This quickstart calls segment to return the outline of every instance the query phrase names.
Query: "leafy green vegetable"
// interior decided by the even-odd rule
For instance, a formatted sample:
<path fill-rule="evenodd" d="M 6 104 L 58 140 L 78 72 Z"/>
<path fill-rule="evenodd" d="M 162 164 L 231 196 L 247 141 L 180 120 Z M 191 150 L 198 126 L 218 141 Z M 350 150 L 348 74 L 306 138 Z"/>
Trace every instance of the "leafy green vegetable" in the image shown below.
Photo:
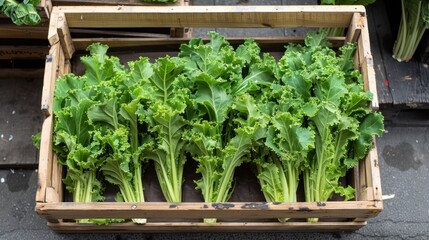
<path fill-rule="evenodd" d="M 107 51 L 107 46 L 103 45 L 91 45 L 90 47 L 92 58 L 84 58 L 82 61 L 88 69 L 85 75 L 89 84 L 95 84 L 93 86 L 98 94 L 99 102 L 88 109 L 88 116 L 95 129 L 95 138 L 102 143 L 105 150 L 104 162 L 100 169 L 104 174 L 106 180 L 119 187 L 120 193 L 117 197 L 118 200 L 128 202 L 144 202 L 144 195 L 142 183 L 142 164 L 144 159 L 142 153 L 152 144 L 148 140 L 148 136 L 143 135 L 139 137 L 137 112 L 142 106 L 139 97 L 132 94 L 133 90 L 148 80 L 152 72 L 147 58 L 142 58 L 138 61 L 133 63 L 129 72 L 120 64 L 118 58 L 104 56 Z M 146 222 L 146 219 L 132 219 L 133 222 L 141 224 Z M 146 74 L 137 74 L 144 70 Z"/>
<path fill-rule="evenodd" d="M 0 13 L 4 13 L 6 16 L 10 17 L 13 23 L 17 25 L 35 25 L 40 23 L 41 19 L 36 9 L 36 5 L 40 4 L 40 0 L 0 0 Z"/>
<path fill-rule="evenodd" d="M 183 80 L 182 72 L 183 66 L 183 62 L 176 58 L 167 57 L 156 59 L 156 63 L 152 65 L 153 71 L 153 75 L 144 82 L 141 87 L 135 88 L 135 93 L 146 101 L 146 107 L 137 113 L 141 118 L 144 117 L 148 125 L 148 130 L 153 136 L 155 144 L 150 148 L 145 150 L 146 157 L 154 161 L 155 167 L 159 182 L 165 198 L 169 202 L 182 202 L 183 169 L 186 161 L 184 150 L 185 141 L 181 137 L 187 124 L 183 116 L 186 108 L 186 103 L 188 96 L 187 90 L 180 85 Z"/>
<path fill-rule="evenodd" d="M 80 58 L 86 69 L 84 76 L 66 75 L 57 81 L 55 90 L 54 109 L 55 118 L 54 149 L 59 157 L 60 163 L 67 165 L 67 175 L 64 180 L 67 190 L 73 193 L 74 202 L 90 202 L 103 200 L 101 183 L 96 176 L 99 171 L 103 172 L 106 180 L 113 184 L 118 185 L 120 192 L 117 199 L 122 201 L 133 202 L 144 202 L 141 174 L 142 174 L 142 151 L 148 146 L 144 136 L 139 139 L 137 111 L 141 106 L 139 99 L 130 94 L 136 86 L 146 79 L 144 75 L 136 75 L 133 66 L 130 73 L 121 65 L 118 58 L 106 56 L 107 46 L 99 44 L 94 44 L 89 47 L 90 55 Z M 104 220 L 100 219 L 94 220 L 78 220 L 82 222 L 95 222 L 100 225 Z M 137 223 L 145 223 L 146 219 L 132 219 Z M 148 63 L 148 59 L 143 59 L 140 64 Z M 127 81 L 129 73 L 132 81 Z"/>
<path fill-rule="evenodd" d="M 55 113 L 54 138 L 54 149 L 57 154 L 60 163 L 67 166 L 67 174 L 63 181 L 67 190 L 73 193 L 73 202 L 90 202 L 103 200 L 102 192 L 103 188 L 96 176 L 98 169 L 102 163 L 99 158 L 101 149 L 99 142 L 95 141 L 91 142 L 93 128 L 89 123 L 86 113 L 89 108 L 94 102 L 87 98 L 80 101 L 79 103 L 72 105 L 70 99 L 66 96 L 63 100 L 60 94 L 54 96 L 55 105 L 61 108 L 54 109 Z M 66 81 L 80 81 L 69 74 L 57 81 L 57 86 L 65 85 Z M 88 222 L 91 220 L 85 219 L 80 219 L 79 222 Z M 66 104 L 58 104 L 62 102 Z"/>
<path fill-rule="evenodd" d="M 353 55 L 356 47 L 351 44 L 347 44 L 340 48 L 341 53 L 338 57 L 336 52 L 332 50 L 326 39 L 327 32 L 323 31 L 319 33 L 309 33 L 305 40 L 305 45 L 288 45 L 284 55 L 277 64 L 267 64 L 270 73 L 275 79 L 249 91 L 257 100 L 260 110 L 272 117 L 266 130 L 265 144 L 254 145 L 252 155 L 255 161 L 262 190 L 267 201 L 295 202 L 299 176 L 303 174 L 306 201 L 311 202 L 327 201 L 334 192 L 344 196 L 346 201 L 354 197 L 354 190 L 351 186 L 345 187 L 339 185 L 339 178 L 345 176 L 347 170 L 356 166 L 359 161 L 363 159 L 372 146 L 372 139 L 374 135 L 380 136 L 383 131 L 383 119 L 381 115 L 372 112 L 368 106 L 372 98 L 371 94 L 364 91 L 360 73 L 354 69 Z M 289 219 L 281 218 L 281 223 Z M 318 219 L 309 219 L 310 222 Z"/>
<path fill-rule="evenodd" d="M 416 50 L 423 36 L 425 31 L 429 28 L 429 0 L 401 0 L 402 10 L 401 20 L 398 33 L 397 38 L 394 45 L 393 52 L 393 57 L 400 62 L 405 61 L 407 62 L 410 61 Z"/>
<path fill-rule="evenodd" d="M 383 131 L 383 119 L 381 115 L 370 111 L 368 104 L 372 96 L 364 91 L 362 79 L 356 70 L 351 65 L 354 46 L 350 44 L 345 45 L 339 49 L 343 53 L 337 58 L 335 52 L 319 45 L 307 45 L 308 49 L 313 52 L 312 63 L 308 66 L 309 70 L 315 73 L 311 77 L 313 84 L 314 94 L 309 103 L 315 111 L 308 112 L 309 124 L 315 130 L 315 151 L 309 155 L 308 163 L 304 171 L 304 184 L 306 201 L 312 202 L 327 201 L 335 191 L 344 196 L 346 200 L 354 198 L 354 190 L 349 186 L 345 188 L 339 185 L 339 178 L 345 176 L 347 169 L 356 166 L 372 146 L 372 139 L 374 135 L 380 136 Z M 317 36 L 323 38 L 323 33 Z M 310 222 L 318 219 L 309 219 Z"/>
<path fill-rule="evenodd" d="M 31 136 L 33 143 L 33 145 L 36 147 L 34 148 L 40 149 L 41 139 L 41 132 L 37 133 Z"/>
<path fill-rule="evenodd" d="M 237 48 L 237 54 L 225 39 L 217 33 L 210 32 L 211 41 L 204 45 L 200 39 L 191 40 L 189 44 L 181 46 L 181 51 L 179 55 L 187 61 L 185 69 L 190 82 L 191 89 L 190 106 L 196 106 L 187 114 L 192 127 L 185 136 L 189 143 L 188 150 L 198 163 L 197 172 L 201 173 L 202 178 L 196 182 L 197 186 L 202 192 L 205 202 L 226 202 L 230 196 L 235 168 L 247 160 L 253 142 L 259 129 L 265 124 L 262 116 L 256 107 L 255 100 L 249 95 L 243 93 L 250 83 L 255 73 L 253 68 L 249 76 L 243 75 L 243 69 L 247 67 L 249 63 L 259 58 L 259 51 L 254 49 L 259 47 L 251 40 Z M 213 223 L 217 219 L 204 219 L 208 223 Z M 260 75 L 261 71 L 256 71 L 256 75 Z"/>

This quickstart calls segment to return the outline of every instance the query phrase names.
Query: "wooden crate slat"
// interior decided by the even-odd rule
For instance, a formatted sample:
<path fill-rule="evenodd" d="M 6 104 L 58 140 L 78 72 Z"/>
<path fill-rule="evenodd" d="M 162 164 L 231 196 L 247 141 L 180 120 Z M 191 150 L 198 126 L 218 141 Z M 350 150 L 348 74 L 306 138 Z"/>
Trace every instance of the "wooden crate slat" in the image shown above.
<path fill-rule="evenodd" d="M 7 79 L 16 78 L 43 78 L 44 73 L 44 69 L 36 68 L 29 68 L 31 69 L 25 68 L 0 68 L 0 78 L 9 78 Z"/>
<path fill-rule="evenodd" d="M 365 90 L 370 92 L 373 94 L 373 98 L 371 102 L 371 106 L 373 110 L 379 110 L 379 103 L 378 99 L 376 83 L 374 65 L 370 47 L 370 41 L 369 34 L 368 30 L 361 32 L 361 36 L 358 40 L 358 46 L 360 55 L 358 56 L 360 57 L 359 61 L 362 68 L 362 75 L 364 82 Z M 368 27 L 367 17 L 362 17 L 361 20 L 363 26 Z"/>
<path fill-rule="evenodd" d="M 175 3 L 155 3 L 157 2 L 151 3 L 143 2 L 140 0 L 52 0 L 53 4 L 56 6 L 73 6 L 94 5 L 125 5 L 123 6 L 130 5 L 140 5 L 153 6 L 154 4 L 161 5 L 183 5 L 184 0 L 179 0 Z"/>
<path fill-rule="evenodd" d="M 334 202 L 312 203 L 301 202 L 295 203 L 237 203 L 233 202 L 223 203 L 190 203 L 186 202 L 180 203 L 153 202 L 137 203 L 125 203 L 109 202 L 87 203 L 64 202 L 62 203 L 38 203 L 37 209 L 39 216 L 50 218 L 76 219 L 81 218 L 148 218 L 183 219 L 191 219 L 208 217 L 213 218 L 238 218 L 247 219 L 270 218 L 280 218 L 284 217 L 293 218 L 307 218 L 311 217 L 330 218 L 366 218 L 377 215 L 380 209 L 374 205 L 374 201 L 348 201 L 346 202 Z"/>
<path fill-rule="evenodd" d="M 61 223 L 48 223 L 48 226 L 56 232 L 140 232 L 187 232 L 191 231 L 208 232 L 235 232 L 239 231 L 254 232 L 270 231 L 271 232 L 298 231 L 316 231 L 320 232 L 322 228 L 325 231 L 354 231 L 366 225 L 366 222 L 320 222 L 309 224 L 305 222 L 270 223 L 264 222 L 248 223 L 230 223 L 224 222 L 213 224 L 206 224 L 199 222 L 195 222 L 185 223 L 181 222 L 171 223 L 152 223 L 150 222 L 143 225 L 139 225 L 131 223 L 111 224 L 104 226 L 102 231 L 99 225 L 91 224 L 79 224 L 68 222 L 63 222 Z"/>
<path fill-rule="evenodd" d="M 86 50 L 89 45 L 95 42 L 106 44 L 111 48 L 125 48 L 134 47 L 151 46 L 174 45 L 178 45 L 188 43 L 190 39 L 188 38 L 123 38 L 78 38 L 72 40 L 76 50 Z M 260 44 L 277 44 L 300 43 L 304 42 L 302 37 L 251 37 Z M 345 42 L 345 37 L 331 37 L 327 39 L 333 44 L 334 48 L 340 46 Z M 225 38 L 232 44 L 238 44 L 244 42 L 244 38 L 232 37 Z M 210 40 L 207 38 L 201 38 L 205 41 Z"/>
<path fill-rule="evenodd" d="M 31 60 L 44 59 L 48 53 L 49 51 L 48 47 L 46 45 L 46 48 L 42 48 L 39 46 L 17 45 L 0 45 L 0 59 L 3 60 L 9 60 L 22 59 Z"/>
<path fill-rule="evenodd" d="M 54 7 L 54 11 L 61 11 L 66 15 L 67 21 L 70 28 L 80 28 L 84 27 L 93 28 L 122 27 L 227 27 L 345 27 L 349 26 L 353 14 L 357 12 L 362 14 L 366 13 L 364 7 L 360 6 L 260 6 L 256 7 L 252 6 L 210 6 L 164 7 L 140 7 L 136 6 L 132 7 L 123 6 L 117 7 L 95 6 L 90 8 L 76 6 L 78 7 Z"/>
<path fill-rule="evenodd" d="M 50 54 L 46 58 L 45 69 L 43 89 L 42 90 L 41 108 L 45 115 L 48 116 L 52 115 L 53 94 L 54 92 L 54 83 L 58 76 L 58 72 L 60 60 L 60 48 L 59 44 L 54 44 L 50 50 Z"/>
<path fill-rule="evenodd" d="M 371 166 L 370 168 L 368 167 L 369 172 L 367 172 L 367 176 L 370 176 L 370 180 L 368 181 L 373 191 L 373 198 L 367 200 L 382 201 L 381 186 L 381 180 L 379 166 L 377 150 L 375 136 L 373 140 L 374 144 L 374 147 L 368 154 L 365 160 L 366 164 L 370 164 Z"/>
<path fill-rule="evenodd" d="M 53 127 L 52 116 L 48 116 L 45 120 L 42 127 L 42 132 L 40 148 L 38 170 L 38 187 L 36 193 L 36 202 L 39 203 L 46 202 L 46 189 L 51 185 L 51 181 L 52 177 L 50 173 L 52 168 L 52 135 Z"/>

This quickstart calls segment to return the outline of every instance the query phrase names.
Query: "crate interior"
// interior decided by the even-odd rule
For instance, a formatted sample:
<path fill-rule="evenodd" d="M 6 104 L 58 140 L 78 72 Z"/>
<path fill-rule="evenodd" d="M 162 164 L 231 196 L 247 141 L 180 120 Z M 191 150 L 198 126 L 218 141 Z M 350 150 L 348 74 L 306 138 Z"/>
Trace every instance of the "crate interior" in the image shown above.
<path fill-rule="evenodd" d="M 256 169 L 253 163 L 250 161 L 237 168 L 234 175 L 234 190 L 229 201 L 232 202 L 265 202 L 259 183 L 256 176 Z M 159 46 L 145 46 L 129 48 L 117 47 L 110 48 L 107 54 L 110 56 L 117 56 L 125 66 L 128 61 L 132 61 L 137 59 L 141 56 L 148 57 L 152 60 L 166 55 L 175 56 L 180 46 L 179 43 Z M 204 202 L 200 190 L 196 190 L 194 180 L 200 179 L 200 174 L 196 173 L 196 162 L 189 157 L 184 168 L 183 202 Z M 143 183 L 145 198 L 146 202 L 165 202 L 163 195 L 158 182 L 154 167 L 152 163 L 147 163 L 143 175 Z M 358 191 L 360 190 L 358 177 L 359 167 L 349 170 L 346 176 L 340 179 L 340 183 L 344 186 L 351 185 Z M 263 52 L 268 52 L 273 56 L 278 59 L 283 55 L 284 46 L 288 43 L 271 43 L 269 44 L 260 44 Z M 84 75 L 84 67 L 78 58 L 88 53 L 79 49 L 74 55 L 71 61 L 72 65 L 72 72 L 77 75 Z M 118 188 L 110 184 L 106 184 L 105 194 L 106 200 L 104 201 L 114 202 Z M 278 222 L 277 219 L 219 219 L 220 222 Z M 149 219 L 148 222 L 202 222 L 202 219 Z M 320 222 L 336 222 L 349 221 L 352 219 L 346 218 L 321 218 Z M 302 181 L 300 181 L 297 198 L 299 202 L 305 202 Z M 64 189 L 63 201 L 68 202 L 72 201 L 71 193 Z M 344 201 L 343 197 L 335 193 L 329 201 Z M 337 48 L 345 38 L 331 40 L 333 44 Z M 289 220 L 292 222 L 305 222 L 305 218 L 299 218 Z M 243 40 L 233 40 L 233 46 L 236 47 Z M 302 42 L 302 38 L 298 39 L 294 39 L 294 43 Z M 66 173 L 66 169 L 63 169 L 63 177 Z M 66 222 L 73 222 L 73 220 L 66 220 Z M 362 163 L 361 168 L 366 167 Z M 359 192 L 355 195 L 359 197 Z"/>

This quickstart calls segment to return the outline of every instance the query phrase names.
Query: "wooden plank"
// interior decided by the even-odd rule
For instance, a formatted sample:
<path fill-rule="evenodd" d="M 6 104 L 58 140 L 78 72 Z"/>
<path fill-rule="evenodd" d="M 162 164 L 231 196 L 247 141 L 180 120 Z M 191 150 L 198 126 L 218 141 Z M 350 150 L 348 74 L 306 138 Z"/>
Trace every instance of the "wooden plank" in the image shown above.
<path fill-rule="evenodd" d="M 268 232 L 301 231 L 310 232 L 315 231 L 319 232 L 324 231 L 354 231 L 366 225 L 366 222 L 319 222 L 309 224 L 305 222 L 294 222 L 278 223 L 274 222 L 240 223 L 227 223 L 225 222 L 213 224 L 207 224 L 199 222 L 192 222 L 188 223 L 178 222 L 173 224 L 169 223 L 151 223 L 151 222 L 141 225 L 131 223 L 111 224 L 102 226 L 94 224 L 78 224 L 70 222 L 63 222 L 58 224 L 48 223 L 48 226 L 54 231 L 63 233 L 74 232 L 104 232 L 102 233 L 111 232 L 185 232 L 193 231 L 204 232 L 240 232 L 244 231 L 249 232 Z"/>
<path fill-rule="evenodd" d="M 362 28 L 364 28 L 364 26 L 362 22 L 362 18 L 361 14 L 357 13 L 355 13 L 348 28 L 346 39 L 346 42 L 357 42 L 358 39 L 361 33 Z"/>
<path fill-rule="evenodd" d="M 356 191 L 360 192 L 359 193 L 359 201 L 368 201 L 368 190 L 366 165 L 366 161 L 360 161 L 359 164 L 359 187 Z"/>
<path fill-rule="evenodd" d="M 140 6 L 167 5 L 172 6 L 177 5 L 181 5 L 181 2 L 185 1 L 184 0 L 180 0 L 175 3 L 155 3 L 157 2 L 151 3 L 143 2 L 140 0 L 52 0 L 55 7 L 56 6 L 76 6 L 97 5 L 112 5 L 131 6 L 135 6 L 142 5 Z"/>
<path fill-rule="evenodd" d="M 59 42 L 58 29 L 59 14 L 58 12 L 53 11 L 51 15 L 50 22 L 48 30 L 48 40 L 51 46 L 52 46 Z"/>
<path fill-rule="evenodd" d="M 42 96 L 41 101 L 41 108 L 45 115 L 48 116 L 52 115 L 52 107 L 54 88 L 54 82 L 58 76 L 59 62 L 60 52 L 60 48 L 59 44 L 56 44 L 51 47 L 50 51 L 50 55 L 46 56 L 45 72 L 43 84 Z"/>
<path fill-rule="evenodd" d="M 5 79 L 5 78 L 9 79 L 11 78 L 15 79 L 26 78 L 43 78 L 44 73 L 44 69 L 38 68 L 0 68 L 0 79 Z"/>
<path fill-rule="evenodd" d="M 155 202 L 133 203 L 104 202 L 90 203 L 77 203 L 73 202 L 51 203 L 38 203 L 35 208 L 40 216 L 46 218 L 70 219 L 87 218 L 149 218 L 182 219 L 187 218 L 191 219 L 208 217 L 211 218 L 234 218 L 247 219 L 270 218 L 280 218 L 284 217 L 293 218 L 306 218 L 310 217 L 329 218 L 366 218 L 375 216 L 378 212 L 379 208 L 375 206 L 373 201 L 351 201 L 347 202 L 337 202 L 307 203 L 303 202 L 293 203 L 249 203 L 237 202 L 219 203 L 189 202 L 177 203 Z"/>
<path fill-rule="evenodd" d="M 52 1 L 50 0 L 41 0 L 40 5 L 39 3 L 39 8 L 41 8 L 43 12 L 43 16 L 42 14 L 40 10 L 39 11 L 39 15 L 40 13 L 42 17 L 50 18 L 50 14 L 52 10 Z"/>
<path fill-rule="evenodd" d="M 46 189 L 51 186 L 51 182 L 52 176 L 51 177 L 52 161 L 52 143 L 53 127 L 53 123 L 52 116 L 48 116 L 45 120 L 42 127 L 40 151 L 39 152 L 38 177 L 38 187 L 36 193 L 36 202 L 41 203 L 46 201 Z"/>
<path fill-rule="evenodd" d="M 365 31 L 361 31 L 360 37 L 358 38 L 359 58 L 359 62 L 362 69 L 361 71 L 364 82 L 364 86 L 365 90 L 371 92 L 373 96 L 371 103 L 371 107 L 374 111 L 379 109 L 379 105 L 377 93 L 376 81 L 375 76 L 375 72 L 373 66 L 373 59 L 371 53 L 369 34 L 367 30 Z M 361 17 L 360 20 L 363 26 L 368 26 L 366 17 Z"/>
<path fill-rule="evenodd" d="M 106 44 L 111 48 L 126 48 L 148 46 L 179 45 L 184 43 L 188 43 L 190 39 L 186 38 L 153 38 L 149 39 L 145 38 L 78 38 L 73 40 L 76 50 L 85 50 L 91 44 L 95 42 Z M 251 37 L 260 44 L 264 44 L 268 45 L 275 44 L 300 43 L 304 42 L 303 41 L 303 37 Z M 327 39 L 336 47 L 341 46 L 344 42 L 345 38 L 343 37 L 331 37 Z M 240 44 L 244 42 L 243 38 L 235 37 L 228 37 L 227 40 L 232 44 Z M 204 41 L 208 41 L 208 38 L 203 38 Z"/>
<path fill-rule="evenodd" d="M 377 150 L 376 143 L 376 139 L 374 138 L 373 140 L 374 144 L 374 148 L 369 152 L 365 160 L 368 169 L 367 172 L 368 182 L 368 186 L 371 186 L 373 190 L 373 198 L 367 200 L 382 201 L 381 180 L 379 166 Z"/>
<path fill-rule="evenodd" d="M 114 31 L 110 29 L 108 30 L 90 29 L 86 29 L 76 28 L 74 29 L 70 29 L 70 33 L 77 35 L 77 34 L 100 35 L 104 37 L 102 38 L 117 37 L 125 37 L 146 38 L 168 38 L 172 35 L 169 34 L 163 33 L 153 33 L 143 32 L 138 29 L 132 29 L 136 31 Z"/>
<path fill-rule="evenodd" d="M 60 11 L 65 13 L 70 28 L 80 28 L 84 27 L 93 28 L 120 27 L 223 27 L 303 27 L 347 27 L 354 13 L 359 12 L 364 13 L 366 9 L 362 6 L 259 6 L 257 8 L 250 6 L 209 6 L 167 7 L 126 7 L 128 6 L 115 7 L 95 6 L 90 8 L 76 6 L 78 7 L 54 7 L 53 13 Z"/>
<path fill-rule="evenodd" d="M 58 19 L 57 28 L 57 32 L 65 58 L 66 59 L 71 59 L 75 50 L 72 40 L 71 36 L 67 23 L 66 19 L 64 15 L 65 14 L 60 13 Z"/>
<path fill-rule="evenodd" d="M 64 193 L 62 178 L 63 180 L 63 165 L 58 162 L 58 157 L 54 152 L 52 160 L 53 162 L 52 183 L 52 187 L 55 191 L 57 195 L 57 202 L 59 202 L 63 201 L 63 191 Z M 60 70 L 59 68 L 60 75 L 62 75 L 67 74 L 71 72 L 71 67 L 70 60 L 68 59 L 64 59 L 64 63 L 60 64 Z"/>
<path fill-rule="evenodd" d="M 17 39 L 21 38 L 28 39 L 45 39 L 47 35 L 48 32 L 46 27 L 36 27 L 20 26 L 19 28 L 15 26 L 2 26 L 0 29 L 0 38 L 5 39 Z"/>
<path fill-rule="evenodd" d="M 44 59 L 48 53 L 49 52 L 49 48 L 47 46 L 43 47 L 39 46 L 28 46 L 21 45 L 17 46 L 13 45 L 0 45 L 0 60 L 5 60 L 5 59 L 9 60 L 20 59 L 30 60 L 37 59 Z"/>

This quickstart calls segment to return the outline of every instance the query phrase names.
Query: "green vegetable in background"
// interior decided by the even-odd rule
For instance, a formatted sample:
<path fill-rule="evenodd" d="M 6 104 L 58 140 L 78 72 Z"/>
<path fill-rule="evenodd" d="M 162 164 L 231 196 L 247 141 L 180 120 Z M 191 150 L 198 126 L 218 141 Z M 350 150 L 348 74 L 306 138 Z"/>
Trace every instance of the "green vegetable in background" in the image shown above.
<path fill-rule="evenodd" d="M 397 38 L 394 45 L 393 52 L 393 58 L 400 62 L 405 61 L 410 61 L 416 50 L 423 36 L 425 31 L 429 28 L 429 0 L 401 0 L 402 10 L 401 19 L 399 28 Z"/>
<path fill-rule="evenodd" d="M 360 5 L 367 6 L 375 2 L 377 0 L 321 0 L 320 3 L 322 5 Z M 339 36 L 343 36 L 345 28 L 338 27 L 336 28 L 327 28 L 328 32 L 328 36 L 334 36 L 332 37 Z"/>
<path fill-rule="evenodd" d="M 36 9 L 36 5 L 40 4 L 40 0 L 0 0 L 0 13 L 4 13 L 6 16 L 10 17 L 13 23 L 17 25 L 35 25 L 40 23 L 41 19 Z"/>

